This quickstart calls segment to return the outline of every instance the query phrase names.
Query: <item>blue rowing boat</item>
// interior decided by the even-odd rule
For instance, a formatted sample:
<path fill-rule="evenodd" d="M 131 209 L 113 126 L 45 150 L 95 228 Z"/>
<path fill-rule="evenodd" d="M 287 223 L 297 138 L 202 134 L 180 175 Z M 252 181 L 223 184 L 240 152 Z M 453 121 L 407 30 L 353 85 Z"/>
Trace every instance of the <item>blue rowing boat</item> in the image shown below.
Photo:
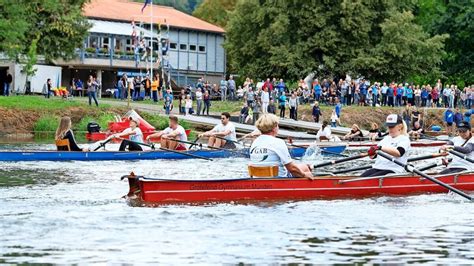
<path fill-rule="evenodd" d="M 193 159 L 192 155 L 208 158 L 244 157 L 244 155 L 248 155 L 248 149 L 242 149 L 233 151 L 227 150 L 212 150 L 202 149 L 200 150 L 182 151 L 174 152 L 158 150 L 140 151 L 108 151 L 86 152 L 60 151 L 0 151 L 0 161 L 90 161 L 123 160 L 148 160 L 167 159 L 171 160 L 186 159 Z M 320 148 L 323 155 L 325 150 L 329 154 L 340 154 L 345 150 L 346 146 L 329 146 Z M 302 157 L 305 155 L 306 149 L 304 148 L 290 148 L 290 154 L 294 157 Z"/>

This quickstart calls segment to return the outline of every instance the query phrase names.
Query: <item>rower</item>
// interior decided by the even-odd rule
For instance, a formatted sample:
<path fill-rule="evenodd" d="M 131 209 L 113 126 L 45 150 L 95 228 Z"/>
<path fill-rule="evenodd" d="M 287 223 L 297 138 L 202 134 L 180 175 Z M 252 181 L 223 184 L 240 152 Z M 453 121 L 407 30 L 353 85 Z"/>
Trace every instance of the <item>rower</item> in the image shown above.
<path fill-rule="evenodd" d="M 332 133 L 330 127 L 327 125 L 329 125 L 328 121 L 323 121 L 321 128 L 318 132 L 316 136 L 316 141 L 321 141 L 325 140 L 330 141 L 336 141 L 335 136 L 332 136 Z"/>
<path fill-rule="evenodd" d="M 251 162 L 248 169 L 260 169 L 266 168 L 271 169 L 278 167 L 278 177 L 299 177 L 312 178 L 311 167 L 306 164 L 297 164 L 292 159 L 287 146 L 284 140 L 276 138 L 279 128 L 279 121 L 278 117 L 272 114 L 263 114 L 256 122 L 256 127 L 261 131 L 262 135 L 256 138 L 250 149 L 250 158 Z M 253 174 L 251 170 L 250 173 L 251 176 L 258 176 Z"/>
<path fill-rule="evenodd" d="M 369 140 L 373 142 L 377 140 L 375 139 L 382 137 L 382 134 L 379 128 L 378 124 L 373 122 L 372 124 L 371 122 L 371 129 L 369 131 Z"/>
<path fill-rule="evenodd" d="M 178 122 L 178 117 L 173 115 L 169 115 L 169 127 L 159 132 L 150 135 L 145 139 L 149 142 L 151 138 L 156 138 L 161 137 L 160 143 L 162 148 L 174 150 L 187 150 L 187 146 L 184 142 L 188 141 L 187 136 L 185 130 Z"/>
<path fill-rule="evenodd" d="M 377 146 L 373 146 L 367 151 L 371 159 L 375 158 L 375 162 L 372 167 L 372 168 L 361 174 L 362 177 L 381 176 L 393 173 L 401 173 L 405 172 L 404 168 L 382 157 L 383 156 L 377 156 L 376 150 L 380 150 L 392 156 L 406 165 L 408 158 L 408 154 L 410 146 L 410 140 L 407 133 L 407 127 L 401 116 L 395 114 L 391 114 L 387 116 L 385 125 L 388 127 L 388 135 L 383 138 L 378 144 Z"/>
<path fill-rule="evenodd" d="M 87 148 L 80 148 L 77 144 L 75 140 L 73 132 L 71 128 L 72 124 L 70 117 L 66 116 L 65 116 L 61 118 L 60 122 L 55 134 L 55 141 L 57 148 L 58 151 L 89 151 L 89 149 Z"/>
<path fill-rule="evenodd" d="M 129 152 L 130 151 L 141 151 L 143 150 L 141 146 L 136 143 L 142 143 L 143 141 L 143 134 L 140 128 L 139 127 L 139 120 L 135 118 L 130 117 L 130 127 L 126 129 L 121 133 L 115 134 L 111 137 L 116 138 L 130 137 L 130 141 L 126 139 L 123 139 L 120 145 L 119 150 L 120 151 L 124 151 L 128 147 Z"/>
<path fill-rule="evenodd" d="M 360 140 L 362 137 L 363 139 L 363 134 L 358 125 L 357 124 L 353 124 L 351 128 L 351 131 L 344 136 L 343 139 L 346 140 Z"/>
<path fill-rule="evenodd" d="M 458 124 L 457 129 L 459 135 L 448 141 L 447 145 L 442 146 L 440 150 L 445 152 L 451 149 L 465 155 L 469 158 L 474 159 L 474 140 L 473 135 L 471 131 L 471 127 L 469 123 L 465 121 L 463 121 Z M 454 156 L 452 162 L 448 164 L 447 159 L 443 163 L 449 166 L 438 174 L 449 174 L 456 173 L 468 170 L 473 172 L 474 168 L 474 164 L 456 156 Z"/>
<path fill-rule="evenodd" d="M 419 121 L 416 121 L 414 124 L 414 126 L 410 132 L 409 131 L 409 136 L 415 139 L 416 140 L 418 140 L 423 133 L 424 135 L 424 130 L 421 126 Z"/>
<path fill-rule="evenodd" d="M 230 114 L 227 112 L 223 112 L 221 115 L 221 123 L 217 125 L 211 130 L 204 133 L 198 135 L 199 138 L 204 137 L 209 137 L 208 144 L 209 147 L 221 148 L 232 149 L 236 149 L 235 142 L 237 142 L 236 134 L 236 130 L 234 124 L 230 120 Z"/>
<path fill-rule="evenodd" d="M 400 115 L 390 114 L 385 121 L 385 124 L 388 128 L 388 135 L 383 138 L 376 146 L 372 146 L 367 152 L 372 160 L 375 158 L 375 162 L 370 169 L 361 174 L 362 177 L 371 176 L 381 176 L 396 173 L 403 173 L 405 169 L 402 167 L 386 159 L 381 156 L 377 156 L 377 151 L 379 150 L 389 154 L 402 163 L 406 164 L 408 160 L 408 154 L 410 147 L 410 139 L 407 132 L 407 126 Z"/>

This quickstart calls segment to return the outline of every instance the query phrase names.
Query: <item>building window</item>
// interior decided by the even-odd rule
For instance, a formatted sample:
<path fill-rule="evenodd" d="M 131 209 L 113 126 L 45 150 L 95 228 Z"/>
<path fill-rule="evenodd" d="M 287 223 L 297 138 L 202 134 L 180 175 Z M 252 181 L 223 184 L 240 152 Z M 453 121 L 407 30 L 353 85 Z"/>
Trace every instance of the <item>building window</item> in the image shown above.
<path fill-rule="evenodd" d="M 180 44 L 180 50 L 187 50 L 187 45 L 185 44 Z"/>
<path fill-rule="evenodd" d="M 86 47 L 91 48 L 98 48 L 99 46 L 99 37 L 95 36 L 90 36 L 89 39 L 88 46 Z"/>
<path fill-rule="evenodd" d="M 170 49 L 172 50 L 176 50 L 177 48 L 177 43 L 170 43 Z"/>
<path fill-rule="evenodd" d="M 134 50 L 133 44 L 133 40 L 132 39 L 128 39 L 127 37 L 126 42 L 126 51 L 129 52 L 133 52 Z"/>
<path fill-rule="evenodd" d="M 196 45 L 189 45 L 189 50 L 192 51 L 196 51 L 197 48 Z"/>
<path fill-rule="evenodd" d="M 106 37 L 103 37 L 102 42 L 102 48 L 108 49 L 109 47 L 109 42 L 110 38 Z"/>
<path fill-rule="evenodd" d="M 199 52 L 205 53 L 206 51 L 206 47 L 204 46 L 199 46 Z"/>

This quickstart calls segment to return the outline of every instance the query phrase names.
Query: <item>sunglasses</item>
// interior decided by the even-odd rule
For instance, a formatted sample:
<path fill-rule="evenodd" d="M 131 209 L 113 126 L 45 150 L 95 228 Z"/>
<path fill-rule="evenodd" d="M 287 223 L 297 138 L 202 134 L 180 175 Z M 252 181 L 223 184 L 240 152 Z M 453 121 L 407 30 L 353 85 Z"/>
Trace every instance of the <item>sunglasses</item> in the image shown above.
<path fill-rule="evenodd" d="M 467 129 L 458 129 L 459 134 L 460 133 L 464 133 L 468 131 Z"/>

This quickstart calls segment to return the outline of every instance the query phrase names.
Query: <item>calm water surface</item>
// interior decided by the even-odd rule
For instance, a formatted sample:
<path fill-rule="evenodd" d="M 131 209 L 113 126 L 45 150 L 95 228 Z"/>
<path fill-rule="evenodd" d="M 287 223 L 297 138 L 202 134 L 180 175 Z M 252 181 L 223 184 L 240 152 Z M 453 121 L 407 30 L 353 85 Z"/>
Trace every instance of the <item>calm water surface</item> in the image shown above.
<path fill-rule="evenodd" d="M 448 194 L 415 196 L 399 198 L 385 197 L 357 200 L 326 200 L 238 205 L 234 204 L 222 204 L 198 206 L 167 206 L 152 208 L 136 208 L 128 206 L 122 196 L 127 193 L 128 183 L 119 177 L 130 172 L 153 177 L 200 179 L 205 178 L 233 178 L 245 175 L 246 159 L 224 159 L 209 162 L 199 160 L 116 162 L 46 162 L 0 163 L 0 262 L 61 263 L 151 263 L 174 264 L 195 263 L 199 264 L 244 263 L 407 263 L 430 262 L 456 264 L 474 262 L 474 205 L 455 195 Z M 29 149 L 39 148 L 50 149 L 49 145 L 28 145 L 20 148 Z M 0 149 L 10 149 L 18 147 L 3 144 Z M 352 167 L 356 163 L 350 162 L 345 167 Z M 357 164 L 369 163 L 362 161 Z"/>

